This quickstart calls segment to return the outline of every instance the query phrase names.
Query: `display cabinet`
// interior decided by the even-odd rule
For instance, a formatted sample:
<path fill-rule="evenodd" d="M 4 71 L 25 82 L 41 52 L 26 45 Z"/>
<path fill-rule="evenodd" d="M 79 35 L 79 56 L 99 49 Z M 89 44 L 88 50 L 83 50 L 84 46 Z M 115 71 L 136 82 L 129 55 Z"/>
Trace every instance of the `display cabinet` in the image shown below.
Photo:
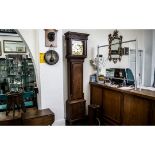
<path fill-rule="evenodd" d="M 8 91 L 7 78 L 7 72 L 6 59 L 4 58 L 0 58 L 0 94 L 6 93 Z"/>
<path fill-rule="evenodd" d="M 7 81 L 9 85 L 9 91 L 20 91 L 20 89 L 24 89 L 26 91 L 30 91 L 32 90 L 34 86 L 36 81 L 34 67 L 32 61 L 32 59 L 27 57 L 28 56 L 22 55 L 8 55 L 6 59 L 6 65 L 7 77 Z"/>
<path fill-rule="evenodd" d="M 35 79 L 36 79 L 34 68 L 33 63 L 31 58 L 24 58 L 22 62 L 22 63 L 23 79 L 22 77 L 23 82 L 22 80 L 23 86 L 25 91 L 32 91 L 35 85 L 36 81 Z"/>
<path fill-rule="evenodd" d="M 8 56 L 6 60 L 7 76 L 7 80 L 9 87 L 9 91 L 17 92 L 21 88 L 23 84 L 22 79 L 23 74 L 21 62 L 17 57 L 15 58 L 10 57 Z"/>
<path fill-rule="evenodd" d="M 38 104 L 30 102 L 35 98 L 36 95 L 34 89 L 36 86 L 36 78 L 33 63 L 31 58 L 28 58 L 28 56 L 23 54 L 9 54 L 5 56 L 7 57 L 5 58 L 0 58 L 0 99 L 5 96 L 8 92 L 23 92 L 23 99 L 25 103 L 25 105 L 29 105 L 33 106 Z M 6 107 L 3 105 L 7 103 L 5 102 L 3 102 L 3 99 L 0 103 L 0 109 L 1 111 L 1 107 Z"/>

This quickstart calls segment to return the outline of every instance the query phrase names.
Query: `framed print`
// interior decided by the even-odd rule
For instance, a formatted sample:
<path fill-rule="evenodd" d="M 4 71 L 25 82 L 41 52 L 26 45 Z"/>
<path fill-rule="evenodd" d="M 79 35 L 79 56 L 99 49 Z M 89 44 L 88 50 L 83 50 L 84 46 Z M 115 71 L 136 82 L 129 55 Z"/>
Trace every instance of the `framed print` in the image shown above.
<path fill-rule="evenodd" d="M 0 57 L 2 54 L 1 43 L 0 41 Z"/>
<path fill-rule="evenodd" d="M 17 34 L 17 32 L 13 29 L 0 29 L 0 33 L 4 33 L 5 35 L 5 33 L 12 34 Z"/>
<path fill-rule="evenodd" d="M 45 47 L 57 47 L 57 30 L 55 29 L 45 29 Z"/>
<path fill-rule="evenodd" d="M 26 47 L 24 43 L 25 42 L 20 41 L 16 41 L 4 40 L 3 43 L 4 53 L 26 53 Z"/>

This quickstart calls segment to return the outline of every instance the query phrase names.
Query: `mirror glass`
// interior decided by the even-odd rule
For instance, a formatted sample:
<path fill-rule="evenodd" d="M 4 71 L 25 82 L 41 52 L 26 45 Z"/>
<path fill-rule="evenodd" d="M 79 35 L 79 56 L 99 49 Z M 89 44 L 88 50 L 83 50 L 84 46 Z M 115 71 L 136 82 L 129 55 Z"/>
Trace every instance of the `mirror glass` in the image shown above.
<path fill-rule="evenodd" d="M 7 95 L 8 94 L 12 92 L 18 92 L 22 93 L 23 97 L 24 105 L 27 107 L 31 107 L 36 106 L 36 103 L 34 103 L 35 93 L 35 88 L 37 87 L 36 82 L 36 78 L 33 61 L 32 60 L 31 55 L 25 44 L 17 33 L 14 29 L 0 29 L 0 111 L 2 111 L 6 109 Z"/>
<path fill-rule="evenodd" d="M 119 48 L 119 39 L 113 39 L 111 45 L 112 43 L 111 48 L 112 51 L 120 49 Z M 113 46 L 113 44 L 114 44 L 114 45 Z"/>

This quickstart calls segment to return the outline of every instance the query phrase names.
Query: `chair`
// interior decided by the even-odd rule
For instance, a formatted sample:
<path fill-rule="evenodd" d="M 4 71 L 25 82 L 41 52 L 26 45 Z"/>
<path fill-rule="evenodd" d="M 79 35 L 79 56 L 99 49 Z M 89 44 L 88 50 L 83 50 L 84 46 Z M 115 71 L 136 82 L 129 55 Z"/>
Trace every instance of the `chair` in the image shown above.
<path fill-rule="evenodd" d="M 90 104 L 92 105 L 88 105 L 88 119 L 89 125 L 101 125 L 101 107 L 102 106 L 98 105 Z"/>
<path fill-rule="evenodd" d="M 24 92 L 23 95 L 23 99 L 25 107 L 26 106 L 31 104 L 33 107 L 34 101 L 34 92 L 32 91 L 27 91 L 29 92 Z"/>
<path fill-rule="evenodd" d="M 6 109 L 7 100 L 7 96 L 4 94 L 0 94 L 0 111 L 2 111 Z"/>

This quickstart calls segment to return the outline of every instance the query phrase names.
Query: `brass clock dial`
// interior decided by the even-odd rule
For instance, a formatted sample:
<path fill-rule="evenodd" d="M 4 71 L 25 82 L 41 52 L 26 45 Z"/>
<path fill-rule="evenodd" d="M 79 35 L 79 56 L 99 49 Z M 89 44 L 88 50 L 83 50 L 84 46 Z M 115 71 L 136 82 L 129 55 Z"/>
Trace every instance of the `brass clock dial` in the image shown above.
<path fill-rule="evenodd" d="M 81 41 L 72 40 L 72 55 L 83 55 L 83 42 Z"/>
<path fill-rule="evenodd" d="M 50 65 L 53 65 L 57 63 L 59 59 L 59 56 L 57 52 L 53 50 L 50 50 L 46 52 L 44 58 L 46 63 Z"/>

